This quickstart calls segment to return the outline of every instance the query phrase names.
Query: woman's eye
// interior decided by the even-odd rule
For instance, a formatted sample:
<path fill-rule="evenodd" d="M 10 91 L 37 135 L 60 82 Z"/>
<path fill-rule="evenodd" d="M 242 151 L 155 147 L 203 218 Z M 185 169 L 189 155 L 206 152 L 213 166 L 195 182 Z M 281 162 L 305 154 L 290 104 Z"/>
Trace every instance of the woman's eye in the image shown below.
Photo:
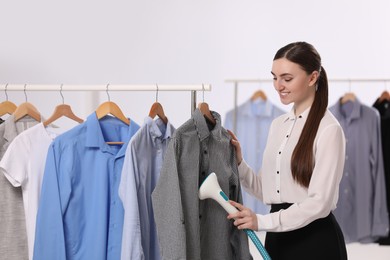
<path fill-rule="evenodd" d="M 292 78 L 286 78 L 285 81 L 288 82 L 292 80 Z"/>

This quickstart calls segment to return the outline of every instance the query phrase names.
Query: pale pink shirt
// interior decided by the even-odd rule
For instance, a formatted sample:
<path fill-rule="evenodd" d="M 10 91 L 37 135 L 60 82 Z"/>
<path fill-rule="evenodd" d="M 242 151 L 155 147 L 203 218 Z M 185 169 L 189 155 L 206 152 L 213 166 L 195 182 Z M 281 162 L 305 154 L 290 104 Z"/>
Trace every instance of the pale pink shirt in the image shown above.
<path fill-rule="evenodd" d="M 293 110 L 288 113 L 277 118 L 272 123 L 269 133 L 266 148 L 264 152 L 262 168 L 257 176 L 244 160 L 239 166 L 239 174 L 241 183 L 245 190 L 255 196 L 266 204 L 294 203 L 287 209 L 264 215 L 257 214 L 258 224 L 258 230 L 280 232 L 293 230 L 303 227 L 317 219 L 325 217 L 335 208 L 338 199 L 339 187 L 343 172 L 345 153 L 345 139 L 343 131 L 336 118 L 327 110 L 321 122 L 313 144 L 314 162 L 314 168 L 309 186 L 305 188 L 293 180 L 290 166 L 292 153 L 297 143 L 309 113 L 310 107 L 300 115 L 296 116 Z"/>

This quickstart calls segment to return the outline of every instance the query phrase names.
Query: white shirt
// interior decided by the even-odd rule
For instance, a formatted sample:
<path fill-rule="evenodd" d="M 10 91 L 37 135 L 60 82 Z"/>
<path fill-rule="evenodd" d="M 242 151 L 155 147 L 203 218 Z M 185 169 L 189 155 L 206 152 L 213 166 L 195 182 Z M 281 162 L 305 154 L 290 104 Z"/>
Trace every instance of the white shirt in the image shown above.
<path fill-rule="evenodd" d="M 0 170 L 6 177 L 11 184 L 16 187 L 22 187 L 23 199 L 26 223 L 29 254 L 29 259 L 32 259 L 34 244 L 36 220 L 36 216 L 37 212 L 42 180 L 43 176 L 48 148 L 54 138 L 57 134 L 50 132 L 50 128 L 45 129 L 43 123 L 39 123 L 18 135 L 12 142 L 3 157 L 0 163 Z"/>
<path fill-rule="evenodd" d="M 244 160 L 239 166 L 239 171 L 241 184 L 249 192 L 267 204 L 294 203 L 288 209 L 264 215 L 257 215 L 259 230 L 280 232 L 293 230 L 303 227 L 317 219 L 325 217 L 335 208 L 338 199 L 339 187 L 343 172 L 345 153 L 345 139 L 343 131 L 336 118 L 327 110 L 321 122 L 313 144 L 314 162 L 314 167 L 310 183 L 308 188 L 303 187 L 293 179 L 290 166 L 292 153 L 297 143 L 309 113 L 310 107 L 299 116 L 295 116 L 293 110 L 275 119 L 271 125 L 267 143 L 263 158 L 262 169 L 257 176 Z"/>

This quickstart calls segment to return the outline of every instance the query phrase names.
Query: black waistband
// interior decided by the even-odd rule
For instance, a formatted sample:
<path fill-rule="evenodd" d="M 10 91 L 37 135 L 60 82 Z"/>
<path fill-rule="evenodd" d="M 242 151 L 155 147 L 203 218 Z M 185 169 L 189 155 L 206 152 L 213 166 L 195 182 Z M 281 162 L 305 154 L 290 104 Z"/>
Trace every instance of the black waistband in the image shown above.
<path fill-rule="evenodd" d="M 293 204 L 291 203 L 282 203 L 280 204 L 271 204 L 271 211 L 270 211 L 271 213 L 276 212 L 282 209 L 286 209 L 290 207 Z"/>

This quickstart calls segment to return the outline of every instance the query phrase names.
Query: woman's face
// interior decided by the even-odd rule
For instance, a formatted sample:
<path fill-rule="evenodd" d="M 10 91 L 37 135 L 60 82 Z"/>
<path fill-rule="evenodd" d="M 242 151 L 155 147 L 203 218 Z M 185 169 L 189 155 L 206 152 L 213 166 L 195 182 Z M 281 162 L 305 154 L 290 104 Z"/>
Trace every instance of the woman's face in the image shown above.
<path fill-rule="evenodd" d="M 308 75 L 299 65 L 290 61 L 285 58 L 281 58 L 273 61 L 272 70 L 271 72 L 273 76 L 274 86 L 280 97 L 281 102 L 286 105 L 292 103 L 293 103 L 297 114 L 302 113 L 306 108 L 310 107 L 314 100 L 315 92 L 315 84 L 317 80 L 318 75 L 318 71 L 315 71 Z"/>

